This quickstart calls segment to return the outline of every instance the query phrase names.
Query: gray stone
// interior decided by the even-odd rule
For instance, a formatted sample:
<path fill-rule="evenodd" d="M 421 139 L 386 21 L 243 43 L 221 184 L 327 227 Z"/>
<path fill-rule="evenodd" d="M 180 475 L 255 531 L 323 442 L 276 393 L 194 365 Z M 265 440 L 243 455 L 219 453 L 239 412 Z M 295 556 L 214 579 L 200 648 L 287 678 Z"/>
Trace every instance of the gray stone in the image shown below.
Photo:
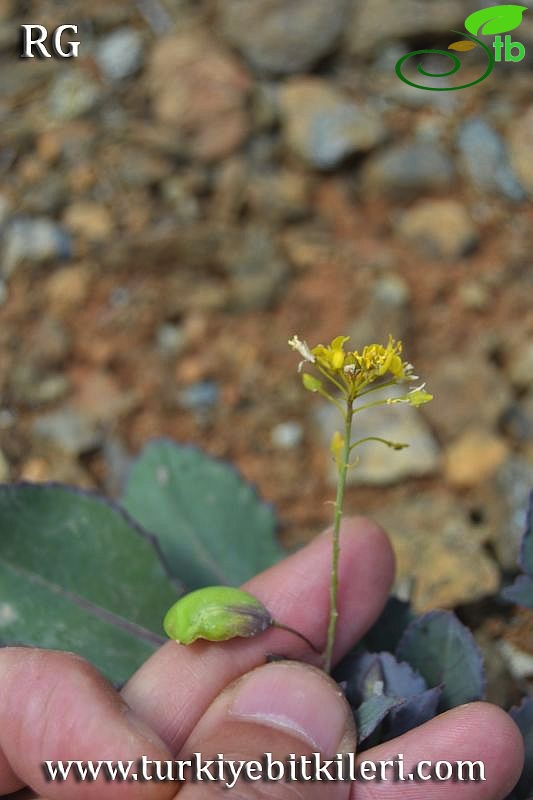
<path fill-rule="evenodd" d="M 43 370 L 58 367 L 64 363 L 71 351 L 72 341 L 68 330 L 57 318 L 46 316 L 39 321 L 30 338 L 30 348 L 32 363 Z"/>
<path fill-rule="evenodd" d="M 386 130 L 377 112 L 368 106 L 358 105 L 325 81 L 315 78 L 298 78 L 287 82 L 283 87 L 280 98 L 282 117 L 285 127 L 285 136 L 290 149 L 311 166 L 321 169 L 331 169 L 336 167 L 346 158 L 357 153 L 369 151 L 384 139 Z"/>
<path fill-rule="evenodd" d="M 389 334 L 396 339 L 404 339 L 408 333 L 410 318 L 410 291 L 408 286 L 401 276 L 393 273 L 389 273 L 379 278 L 373 286 L 363 311 L 349 327 L 348 332 L 350 336 L 350 348 L 359 350 L 369 343 L 379 343 L 386 344 Z"/>
<path fill-rule="evenodd" d="M 55 402 L 65 396 L 70 391 L 70 382 L 67 376 L 62 373 L 42 371 L 33 361 L 23 361 L 15 365 L 9 376 L 9 388 L 11 396 L 16 403 L 28 408 L 36 408 L 40 406 Z"/>
<path fill-rule="evenodd" d="M 413 143 L 405 145 L 395 145 L 367 159 L 358 180 L 364 192 L 373 196 L 386 194 L 403 199 L 407 196 L 415 196 L 424 192 L 449 187 L 454 176 L 454 167 L 449 155 L 437 145 L 425 142 Z"/>
<path fill-rule="evenodd" d="M 72 455 L 78 455 L 93 450 L 101 444 L 102 437 L 95 422 L 88 416 L 73 408 L 65 407 L 59 410 L 38 416 L 34 422 L 32 428 L 33 436 L 55 446 Z"/>
<path fill-rule="evenodd" d="M 508 374 L 513 385 L 520 390 L 525 390 L 533 388 L 533 340 L 526 339 L 514 346 L 510 347 L 510 352 L 507 367 Z"/>
<path fill-rule="evenodd" d="M 178 402 L 180 406 L 186 409 L 194 411 L 202 411 L 213 407 L 218 403 L 220 391 L 218 385 L 213 381 L 206 380 L 194 384 L 178 392 Z"/>
<path fill-rule="evenodd" d="M 271 432 L 271 440 L 273 445 L 278 448 L 288 450 L 297 447 L 301 442 L 303 438 L 303 428 L 299 423 L 290 421 L 281 423 L 280 423 L 273 428 Z"/>
<path fill-rule="evenodd" d="M 26 187 L 21 191 L 18 204 L 19 213 L 26 215 L 38 217 L 42 215 L 49 217 L 61 213 L 70 196 L 71 190 L 68 183 L 66 171 L 63 173 L 48 171 L 44 180 Z"/>
<path fill-rule="evenodd" d="M 290 0 L 219 0 L 218 5 L 220 19 L 223 31 L 228 40 L 241 51 L 249 63 L 260 72 L 281 75 L 304 71 L 331 52 L 339 39 L 346 21 L 347 0 Z"/>
<path fill-rule="evenodd" d="M 97 48 L 96 59 L 105 77 L 112 81 L 119 81 L 135 74 L 141 68 L 143 55 L 143 44 L 141 35 L 136 29 L 129 27 L 123 27 L 104 37 Z"/>
<path fill-rule="evenodd" d="M 127 479 L 129 471 L 134 460 L 123 442 L 117 436 L 105 436 L 102 448 L 102 455 L 106 467 L 105 474 L 105 485 L 106 493 L 113 498 L 117 498 L 121 495 Z"/>
<path fill-rule="evenodd" d="M 262 227 L 251 225 L 242 231 L 232 232 L 226 236 L 220 254 L 221 265 L 225 270 L 230 280 L 230 290 L 229 305 L 237 310 L 259 310 L 271 307 L 285 286 L 289 275 L 289 267 L 268 230 Z"/>
<path fill-rule="evenodd" d="M 77 461 L 75 455 L 53 445 L 48 444 L 43 441 L 38 444 L 36 455 L 31 457 L 20 466 L 20 479 L 32 482 L 57 482 L 85 489 L 95 489 L 94 480 Z"/>
<path fill-rule="evenodd" d="M 513 124 L 509 128 L 508 140 L 511 164 L 520 183 L 529 196 L 533 198 L 533 106 L 531 106 L 517 119 L 513 120 Z"/>
<path fill-rule="evenodd" d="M 44 218 L 19 218 L 12 221 L 8 226 L 4 235 L 1 259 L 1 270 L 5 278 L 10 276 L 21 263 L 40 264 L 52 261 L 69 259 L 72 251 L 72 243 L 69 234 L 60 226 L 49 219 Z"/>
<path fill-rule="evenodd" d="M 384 503 L 381 509 L 371 515 L 389 534 L 396 554 L 398 579 L 400 583 L 409 581 L 413 587 L 412 601 L 416 611 L 424 611 L 438 607 L 452 608 L 459 604 L 472 602 L 496 593 L 500 585 L 500 575 L 497 565 L 486 552 L 484 546 L 487 532 L 484 527 L 473 522 L 467 508 L 463 507 L 456 496 L 438 491 L 419 492 L 407 498 L 390 503 Z"/>
<path fill-rule="evenodd" d="M 359 439 L 369 436 L 375 436 L 410 445 L 401 451 L 395 451 L 378 442 L 369 442 L 357 448 L 352 454 L 357 463 L 348 471 L 348 483 L 352 485 L 383 486 L 391 485 L 412 477 L 419 477 L 434 474 L 439 467 L 439 447 L 419 411 L 406 405 L 392 405 L 367 409 L 355 417 L 353 439 Z M 316 412 L 320 431 L 326 445 L 330 444 L 334 432 L 340 429 L 341 423 L 337 409 L 329 403 L 323 403 Z M 380 392 L 379 397 L 395 397 L 402 393 L 398 386 Z M 329 472 L 329 478 L 332 484 L 336 483 L 336 468 L 332 462 Z M 379 399 L 377 394 L 371 399 Z"/>
<path fill-rule="evenodd" d="M 275 170 L 271 170 L 252 175 L 248 182 L 247 191 L 247 198 L 248 204 L 258 218 L 278 223 L 299 221 L 309 215 L 310 210 L 311 188 L 310 176 L 304 173 L 286 170 Z"/>
<path fill-rule="evenodd" d="M 0 408 L 0 431 L 8 431 L 13 428 L 16 422 L 16 414 L 12 410 L 5 408 Z"/>
<path fill-rule="evenodd" d="M 485 484 L 505 462 L 509 456 L 509 446 L 505 439 L 491 431 L 476 425 L 466 430 L 446 448 L 444 455 L 444 465 L 443 470 L 445 479 L 448 485 L 456 489 L 471 489 Z"/>
<path fill-rule="evenodd" d="M 533 442 L 533 391 L 530 391 L 522 398 L 518 400 L 506 410 L 502 419 L 502 426 L 505 433 L 517 442 L 521 444 Z"/>
<path fill-rule="evenodd" d="M 515 456 L 510 458 L 499 468 L 491 485 L 494 494 L 497 499 L 501 518 L 501 522 L 495 531 L 494 542 L 494 548 L 500 563 L 507 569 L 514 569 L 517 565 L 521 543 L 526 524 L 526 516 L 533 479 L 533 465 L 525 458 Z"/>
<path fill-rule="evenodd" d="M 533 677 L 533 655 L 524 651 L 519 649 L 508 641 L 502 641 L 500 644 L 500 650 L 512 675 L 518 680 L 522 680 Z"/>
<path fill-rule="evenodd" d="M 66 121 L 80 117 L 94 110 L 102 96 L 102 90 L 100 86 L 89 78 L 87 74 L 71 66 L 69 69 L 59 73 L 51 88 L 49 96 L 49 106 L 51 114 L 55 119 Z"/>
<path fill-rule="evenodd" d="M 501 372 L 487 360 L 483 353 L 473 349 L 456 356 L 437 361 L 424 370 L 424 377 L 427 381 L 428 389 L 434 396 L 434 400 L 423 407 L 422 412 L 430 421 L 438 434 L 445 440 L 454 439 L 467 428 L 478 425 L 488 430 L 494 429 L 503 413 L 511 401 L 511 392 Z"/>
<path fill-rule="evenodd" d="M 491 301 L 491 294 L 487 286 L 479 281 L 473 279 L 462 283 L 459 289 L 459 295 L 464 308 L 475 311 L 484 311 L 489 305 Z"/>
<path fill-rule="evenodd" d="M 467 8 L 469 4 L 459 0 L 449 0 L 445 3 L 435 0 L 353 0 L 352 4 L 353 10 L 352 17 L 346 29 L 347 44 L 350 52 L 360 57 L 379 52 L 379 47 L 386 42 L 401 38 L 419 37 L 424 34 L 434 33 L 441 35 L 451 28 L 462 28 L 468 12 Z"/>
<path fill-rule="evenodd" d="M 157 346 L 161 353 L 166 356 L 173 357 L 182 352 L 186 343 L 186 335 L 183 326 L 165 323 L 158 328 L 156 335 L 156 340 Z"/>
<path fill-rule="evenodd" d="M 443 200 L 427 200 L 418 204 L 401 215 L 397 227 L 398 232 L 409 241 L 417 245 L 426 252 L 429 257 L 450 260 L 455 260 L 471 252 L 478 240 L 478 233 L 467 208 L 454 200 L 441 199 Z"/>
<path fill-rule="evenodd" d="M 180 152 L 209 163 L 221 160 L 240 149 L 250 132 L 248 98 L 252 82 L 241 61 L 212 36 L 196 30 L 159 38 L 152 48 L 147 73 L 147 85 L 154 114 L 157 120 L 172 133 L 173 146 Z"/>
<path fill-rule="evenodd" d="M 524 192 L 511 167 L 505 143 L 498 133 L 484 120 L 480 118 L 473 118 L 461 125 L 457 133 L 456 141 L 460 156 L 461 168 L 476 187 L 484 191 L 501 193 L 509 199 L 519 201 L 524 199 Z"/>

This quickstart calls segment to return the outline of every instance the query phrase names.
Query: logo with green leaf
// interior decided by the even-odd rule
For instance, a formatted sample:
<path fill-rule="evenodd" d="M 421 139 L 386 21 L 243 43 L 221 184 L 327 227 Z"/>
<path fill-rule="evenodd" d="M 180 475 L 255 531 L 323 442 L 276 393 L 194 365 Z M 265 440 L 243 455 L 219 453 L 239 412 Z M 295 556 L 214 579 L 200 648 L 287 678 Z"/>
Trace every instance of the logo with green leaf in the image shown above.
<path fill-rule="evenodd" d="M 396 73 L 403 82 L 416 88 L 431 91 L 452 91 L 468 88 L 482 82 L 490 75 L 496 62 L 504 60 L 508 62 L 519 62 L 525 57 L 525 48 L 523 44 L 513 40 L 509 33 L 519 27 L 526 7 L 519 5 L 498 5 L 474 12 L 465 21 L 466 33 L 458 31 L 451 31 L 467 38 L 456 41 L 449 45 L 448 50 L 424 49 L 413 51 L 400 58 L 396 65 Z M 467 53 L 479 47 L 485 52 L 488 62 L 485 72 L 475 80 L 456 86 L 432 86 L 422 85 L 407 78 L 403 71 L 405 63 L 413 57 L 429 54 L 443 55 L 451 61 L 453 65 L 450 70 L 436 73 L 427 71 L 421 62 L 417 63 L 417 71 L 423 76 L 429 78 L 447 78 L 457 73 L 462 65 L 460 59 L 454 52 Z M 494 42 L 490 46 L 478 38 L 480 36 L 495 36 Z M 500 34 L 507 34 L 504 39 Z"/>

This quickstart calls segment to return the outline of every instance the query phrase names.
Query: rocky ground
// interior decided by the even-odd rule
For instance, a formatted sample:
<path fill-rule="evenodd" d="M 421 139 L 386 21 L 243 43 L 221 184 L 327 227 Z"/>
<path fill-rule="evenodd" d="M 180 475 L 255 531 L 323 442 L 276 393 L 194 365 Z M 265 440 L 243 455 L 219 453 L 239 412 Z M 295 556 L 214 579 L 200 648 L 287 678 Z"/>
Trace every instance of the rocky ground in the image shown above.
<path fill-rule="evenodd" d="M 411 448 L 398 454 L 372 447 L 363 452 L 347 496 L 347 511 L 368 514 L 387 526 L 398 553 L 400 590 L 412 592 L 417 608 L 458 607 L 492 655 L 494 694 L 502 703 L 512 699 L 515 679 L 533 675 L 533 618 L 512 611 L 493 599 L 514 570 L 528 492 L 533 484 L 533 322 L 532 309 L 533 189 L 532 18 L 519 29 L 528 54 L 521 64 L 500 64 L 482 85 L 459 92 L 423 92 L 400 83 L 393 69 L 397 59 L 417 46 L 444 46 L 476 3 L 403 0 L 212 0 L 160 0 L 71 2 L 60 2 L 0 0 L 0 479 L 62 480 L 117 495 L 130 458 L 150 437 L 167 435 L 234 462 L 279 511 L 281 537 L 291 546 L 307 540 L 330 521 L 332 487 L 327 442 L 335 423 L 330 409 L 302 390 L 286 340 L 295 332 L 312 344 L 349 332 L 355 347 L 394 334 L 436 398 L 421 410 L 393 409 L 365 418 L 373 433 L 411 441 Z M 79 23 L 80 59 L 19 60 L 16 55 L 18 25 Z"/>

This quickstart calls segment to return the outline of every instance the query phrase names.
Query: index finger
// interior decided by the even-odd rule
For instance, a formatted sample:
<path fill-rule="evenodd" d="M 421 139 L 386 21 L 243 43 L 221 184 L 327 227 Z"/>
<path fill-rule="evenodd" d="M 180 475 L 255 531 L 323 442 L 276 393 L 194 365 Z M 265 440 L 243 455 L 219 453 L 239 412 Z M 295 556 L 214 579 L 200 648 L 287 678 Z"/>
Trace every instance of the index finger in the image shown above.
<path fill-rule="evenodd" d="M 187 647 L 169 642 L 150 658 L 122 689 L 125 700 L 161 737 L 173 752 L 178 752 L 202 715 L 218 694 L 232 681 L 265 661 L 266 653 L 278 653 L 293 659 L 316 661 L 308 647 L 295 636 L 276 629 L 272 629 L 259 637 L 218 643 L 197 642 Z M 335 656 L 336 661 L 368 630 L 383 608 L 393 579 L 394 558 L 388 539 L 378 526 L 362 517 L 343 521 L 341 532 L 341 550 L 338 599 L 339 619 Z M 329 589 L 331 565 L 331 531 L 318 537 L 301 550 L 252 579 L 243 587 L 261 600 L 276 620 L 300 631 L 318 647 L 324 648 L 329 617 Z"/>

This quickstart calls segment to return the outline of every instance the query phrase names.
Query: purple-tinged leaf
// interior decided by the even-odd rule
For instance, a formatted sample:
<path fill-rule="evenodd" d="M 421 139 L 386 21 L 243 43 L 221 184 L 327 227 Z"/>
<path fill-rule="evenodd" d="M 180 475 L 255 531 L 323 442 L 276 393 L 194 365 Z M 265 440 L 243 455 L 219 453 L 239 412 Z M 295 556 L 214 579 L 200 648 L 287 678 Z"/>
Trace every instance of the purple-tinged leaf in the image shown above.
<path fill-rule="evenodd" d="M 508 601 L 529 609 L 533 609 L 533 581 L 528 575 L 520 575 L 511 586 L 505 587 L 502 591 L 502 596 Z"/>
<path fill-rule="evenodd" d="M 383 721 L 391 709 L 401 705 L 404 701 L 377 694 L 365 700 L 356 710 L 355 715 L 357 727 L 358 742 L 362 743 L 372 735 Z"/>
<path fill-rule="evenodd" d="M 376 660 L 374 654 L 369 653 L 361 647 L 358 647 L 347 655 L 335 669 L 334 676 L 335 680 L 346 685 L 345 693 L 349 703 L 355 708 L 359 706 L 364 700 L 364 680 L 371 666 Z"/>
<path fill-rule="evenodd" d="M 441 687 L 434 687 L 407 699 L 402 705 L 392 708 L 387 719 L 385 741 L 401 735 L 406 732 L 421 725 L 431 719 L 436 715 L 442 691 Z"/>
<path fill-rule="evenodd" d="M 523 700 L 521 705 L 510 710 L 510 715 L 521 730 L 524 739 L 525 751 L 525 765 L 521 776 L 513 791 L 509 796 L 508 800 L 529 800 L 533 795 L 533 698 L 530 697 Z"/>
<path fill-rule="evenodd" d="M 407 663 L 398 661 L 391 653 L 385 652 L 379 654 L 380 663 L 382 668 L 385 686 L 385 693 L 389 696 L 394 696 L 402 698 L 409 698 L 420 694 L 426 690 L 427 686 L 424 678 Z"/>
<path fill-rule="evenodd" d="M 482 699 L 485 685 L 482 657 L 470 631 L 461 623 L 453 613 L 445 611 L 433 611 L 419 617 L 408 626 L 398 646 L 396 654 L 398 659 L 406 661 L 423 676 L 429 687 L 443 686 L 439 708 L 440 712 L 467 702 Z"/>

